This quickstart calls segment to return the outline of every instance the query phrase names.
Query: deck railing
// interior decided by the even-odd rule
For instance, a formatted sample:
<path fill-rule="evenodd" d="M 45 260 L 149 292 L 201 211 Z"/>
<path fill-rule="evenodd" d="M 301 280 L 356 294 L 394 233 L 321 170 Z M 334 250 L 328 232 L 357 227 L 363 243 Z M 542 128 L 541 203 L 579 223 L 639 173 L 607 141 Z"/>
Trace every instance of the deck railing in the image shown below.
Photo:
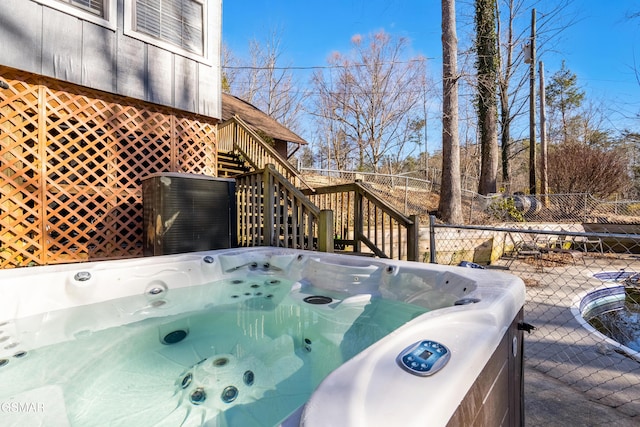
<path fill-rule="evenodd" d="M 236 190 L 238 214 L 238 246 L 272 246 L 305 249 L 314 249 L 326 252 L 333 252 L 333 234 L 330 227 L 333 221 L 331 211 L 323 211 L 316 206 L 299 190 L 292 185 L 272 164 L 268 164 L 262 171 L 254 172 L 236 177 Z"/>
<path fill-rule="evenodd" d="M 274 246 L 317 250 L 331 252 L 335 249 L 360 253 L 368 253 L 382 258 L 418 260 L 418 216 L 407 217 L 389 205 L 360 182 L 299 191 L 270 163 L 262 171 L 241 175 L 236 178 L 236 186 L 238 217 L 238 242 L 240 246 Z"/>
<path fill-rule="evenodd" d="M 351 251 L 358 253 L 370 251 L 373 255 L 383 258 L 402 259 L 413 261 L 418 261 L 418 217 L 414 215 L 407 217 L 381 199 L 360 182 L 317 188 L 313 191 L 304 190 L 303 193 L 317 206 L 321 209 L 333 211 L 334 244 L 337 249 Z"/>
<path fill-rule="evenodd" d="M 304 187 L 309 189 L 313 189 L 302 177 L 295 167 L 285 159 L 272 147 L 267 143 L 240 118 L 237 115 L 218 126 L 218 135 L 219 141 L 218 150 L 224 152 L 237 152 L 255 170 L 263 170 L 269 164 L 273 165 L 275 169 L 295 186 L 299 188 Z"/>

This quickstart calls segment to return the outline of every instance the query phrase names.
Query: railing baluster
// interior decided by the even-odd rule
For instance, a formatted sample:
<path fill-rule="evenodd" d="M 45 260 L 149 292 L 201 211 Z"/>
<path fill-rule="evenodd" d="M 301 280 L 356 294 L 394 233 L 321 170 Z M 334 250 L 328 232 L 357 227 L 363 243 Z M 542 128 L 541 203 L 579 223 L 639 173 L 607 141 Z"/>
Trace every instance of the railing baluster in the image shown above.
<path fill-rule="evenodd" d="M 291 219 L 292 235 L 292 248 L 300 248 L 298 228 L 299 201 L 294 200 L 292 207 Z"/>
<path fill-rule="evenodd" d="M 388 222 L 389 249 L 389 257 L 395 259 L 397 255 L 397 251 L 396 249 L 397 245 L 394 225 L 394 219 L 390 216 L 386 215 L 386 219 Z"/>
<path fill-rule="evenodd" d="M 379 246 L 378 225 L 378 207 L 374 205 L 374 219 L 375 217 L 374 226 L 374 241 L 373 241 L 376 246 Z M 382 239 L 384 242 L 384 229 L 383 227 L 382 234 Z"/>
<path fill-rule="evenodd" d="M 282 246 L 286 247 L 286 243 L 281 242 L 283 234 L 284 221 L 285 214 L 287 193 L 285 189 L 281 187 L 277 181 L 275 184 L 276 190 L 274 197 L 274 205 L 276 208 L 275 216 L 276 214 L 275 232 L 276 246 Z"/>
<path fill-rule="evenodd" d="M 382 213 L 381 218 L 382 238 L 382 250 L 385 254 L 387 252 L 386 245 L 387 241 L 385 229 L 385 217 L 384 213 Z M 392 257 L 393 256 L 389 257 L 392 258 Z"/>
<path fill-rule="evenodd" d="M 236 180 L 236 205 L 238 210 L 237 237 L 237 242 L 239 246 L 244 246 L 244 242 L 242 240 L 247 234 L 244 228 L 244 222 L 247 209 L 244 203 L 244 199 L 246 196 L 246 191 L 244 191 L 243 185 L 242 181 Z"/>
<path fill-rule="evenodd" d="M 255 240 L 257 239 L 261 239 L 261 235 L 258 229 L 258 224 L 259 216 L 262 213 L 258 211 L 261 200 L 258 199 L 262 196 L 263 188 L 263 183 L 259 176 L 255 175 L 252 178 L 252 190 L 251 194 L 252 198 L 251 204 L 252 204 L 251 226 L 252 230 L 252 246 L 263 244 L 261 240 Z"/>
<path fill-rule="evenodd" d="M 398 255 L 398 259 L 402 259 L 403 254 L 402 251 L 402 231 L 400 227 L 400 224 L 396 221 L 397 226 L 398 238 L 398 250 L 397 248 Z"/>

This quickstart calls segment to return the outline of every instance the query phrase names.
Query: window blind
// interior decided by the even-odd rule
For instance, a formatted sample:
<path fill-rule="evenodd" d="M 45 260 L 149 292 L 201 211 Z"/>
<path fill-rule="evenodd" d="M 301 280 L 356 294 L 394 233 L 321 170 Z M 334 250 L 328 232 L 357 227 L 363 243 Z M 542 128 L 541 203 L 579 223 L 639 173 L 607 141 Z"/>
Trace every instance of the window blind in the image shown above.
<path fill-rule="evenodd" d="M 105 17 L 104 6 L 105 0 L 58 0 L 62 2 L 70 4 L 79 8 L 90 12 L 96 15 L 101 17 Z"/>
<path fill-rule="evenodd" d="M 135 30 L 168 42 L 194 53 L 203 55 L 204 25 L 204 19 L 203 4 L 196 0 L 136 0 L 135 7 Z"/>

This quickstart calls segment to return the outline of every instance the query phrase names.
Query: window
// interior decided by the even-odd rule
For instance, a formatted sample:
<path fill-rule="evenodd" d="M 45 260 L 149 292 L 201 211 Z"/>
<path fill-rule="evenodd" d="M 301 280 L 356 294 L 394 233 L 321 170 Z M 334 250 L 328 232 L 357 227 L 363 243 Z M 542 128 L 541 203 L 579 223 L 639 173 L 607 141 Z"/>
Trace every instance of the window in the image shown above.
<path fill-rule="evenodd" d="M 134 30 L 167 42 L 198 55 L 204 55 L 204 6 L 200 0 L 135 0 L 135 17 Z"/>
<path fill-rule="evenodd" d="M 68 3 L 83 10 L 87 11 L 103 18 L 105 14 L 104 7 L 104 0 L 57 0 L 64 3 Z"/>
<path fill-rule="evenodd" d="M 124 0 L 124 34 L 131 37 L 209 66 L 213 65 L 215 48 L 211 42 L 211 38 L 221 26 L 221 0 Z"/>
<path fill-rule="evenodd" d="M 116 16 L 117 0 L 34 0 L 38 3 L 58 10 L 67 14 L 75 16 L 80 19 L 94 23 L 108 28 L 114 30 L 116 29 Z"/>

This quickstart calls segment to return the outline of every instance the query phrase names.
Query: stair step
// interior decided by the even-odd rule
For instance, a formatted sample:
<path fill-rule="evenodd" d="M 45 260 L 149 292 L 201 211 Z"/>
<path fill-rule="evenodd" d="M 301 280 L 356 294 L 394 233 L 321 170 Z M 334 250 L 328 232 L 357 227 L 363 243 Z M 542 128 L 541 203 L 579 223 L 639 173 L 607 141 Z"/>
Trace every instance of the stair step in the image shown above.
<path fill-rule="evenodd" d="M 223 177 L 231 177 L 239 175 L 250 171 L 251 169 L 236 153 L 230 153 L 218 152 L 218 176 Z"/>

